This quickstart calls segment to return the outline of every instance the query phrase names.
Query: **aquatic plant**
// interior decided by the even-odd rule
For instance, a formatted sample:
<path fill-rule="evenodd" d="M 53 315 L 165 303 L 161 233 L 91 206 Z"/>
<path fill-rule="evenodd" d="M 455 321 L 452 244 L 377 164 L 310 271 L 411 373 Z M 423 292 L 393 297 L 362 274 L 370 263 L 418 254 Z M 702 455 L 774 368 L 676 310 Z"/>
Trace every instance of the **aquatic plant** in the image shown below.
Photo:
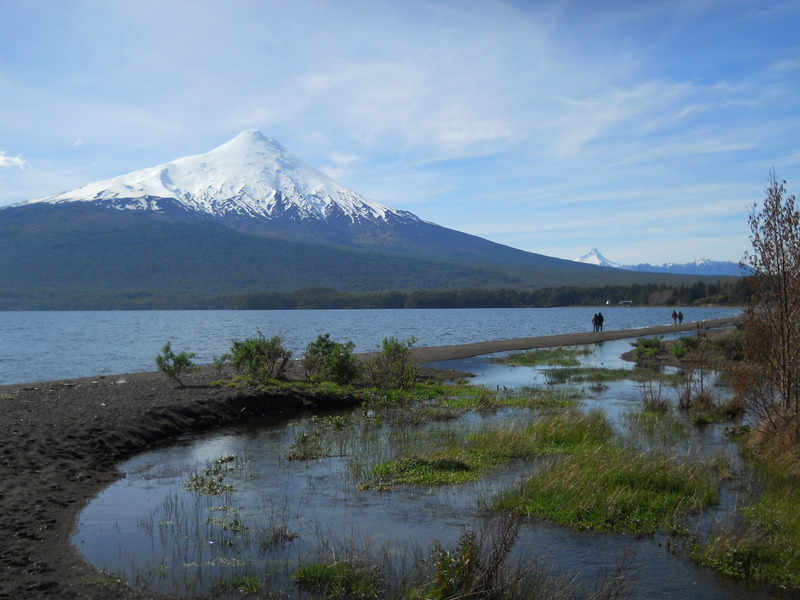
<path fill-rule="evenodd" d="M 751 457 L 759 475 L 759 485 L 764 490 L 754 501 L 740 509 L 729 521 L 715 528 L 703 539 L 697 538 L 692 548 L 691 557 L 702 564 L 711 566 L 726 574 L 746 580 L 769 582 L 795 591 L 800 590 L 800 496 L 797 492 L 800 487 L 800 473 L 793 458 L 761 456 Z"/>
<path fill-rule="evenodd" d="M 346 598 L 356 600 L 377 598 L 381 590 L 381 583 L 380 572 L 376 567 L 369 565 L 359 565 L 352 561 L 334 561 L 323 563 L 317 563 L 301 567 L 296 573 L 296 583 L 299 588 L 320 594 L 322 598 L 327 599 Z"/>
<path fill-rule="evenodd" d="M 245 594 L 258 594 L 261 590 L 261 582 L 258 578 L 253 576 L 240 575 L 227 578 L 219 579 L 212 586 L 219 590 L 230 590 Z"/>
<path fill-rule="evenodd" d="M 682 517 L 718 502 L 717 485 L 724 474 L 713 464 L 687 460 L 682 461 L 663 455 L 652 455 L 607 449 L 602 449 L 594 452 L 575 454 L 553 464 L 546 470 L 531 477 L 518 492 L 508 494 L 497 501 L 493 507 L 498 510 L 507 510 L 555 521 L 577 529 L 610 530 L 641 534 L 659 531 L 680 531 Z"/>
<path fill-rule="evenodd" d="M 592 352 L 588 347 L 574 348 L 556 347 L 558 348 L 546 348 L 517 353 L 513 353 L 503 357 L 492 359 L 492 362 L 498 362 L 510 364 L 517 366 L 559 366 L 563 367 L 576 366 L 580 365 L 579 357 L 588 355 Z"/>
<path fill-rule="evenodd" d="M 210 461 L 203 470 L 190 476 L 184 484 L 185 488 L 190 491 L 194 491 L 210 495 L 221 495 L 231 493 L 234 489 L 233 485 L 223 482 L 228 471 L 241 468 L 241 463 L 237 456 L 231 455 L 227 455 Z"/>

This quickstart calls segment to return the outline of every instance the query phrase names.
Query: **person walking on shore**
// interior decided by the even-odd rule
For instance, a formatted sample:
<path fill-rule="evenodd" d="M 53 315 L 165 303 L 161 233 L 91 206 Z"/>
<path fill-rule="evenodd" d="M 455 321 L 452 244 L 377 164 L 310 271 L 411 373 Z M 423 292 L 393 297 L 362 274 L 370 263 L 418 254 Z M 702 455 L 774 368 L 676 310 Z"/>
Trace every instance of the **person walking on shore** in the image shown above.
<path fill-rule="evenodd" d="M 594 314 L 592 319 L 593 331 L 593 332 L 597 332 L 598 330 L 598 315 Z"/>
<path fill-rule="evenodd" d="M 598 313 L 597 316 L 597 331 L 602 332 L 603 330 L 604 317 L 603 317 L 602 313 Z"/>
<path fill-rule="evenodd" d="M 683 318 L 683 316 L 682 311 L 678 311 L 677 315 L 678 323 L 678 324 L 682 324 Z"/>
<path fill-rule="evenodd" d="M 672 311 L 672 316 L 673 324 L 677 324 L 677 322 L 678 316 L 675 310 Z"/>

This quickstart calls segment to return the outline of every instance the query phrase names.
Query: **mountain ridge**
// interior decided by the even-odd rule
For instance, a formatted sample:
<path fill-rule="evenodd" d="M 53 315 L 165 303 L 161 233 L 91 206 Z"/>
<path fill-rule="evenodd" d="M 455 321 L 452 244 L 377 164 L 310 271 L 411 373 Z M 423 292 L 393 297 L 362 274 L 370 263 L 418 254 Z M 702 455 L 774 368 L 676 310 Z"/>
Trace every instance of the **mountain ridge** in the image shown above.
<path fill-rule="evenodd" d="M 161 211 L 160 201 L 173 201 L 187 210 L 219 217 L 234 213 L 253 218 L 273 218 L 285 209 L 285 203 L 288 199 L 301 219 L 316 218 L 324 220 L 337 210 L 353 220 L 366 219 L 386 219 L 388 215 L 414 220 L 419 218 L 406 211 L 396 211 L 366 198 L 340 184 L 295 156 L 279 143 L 256 130 L 246 130 L 209 152 L 185 157 L 116 177 L 88 184 L 75 189 L 19 203 L 15 206 L 37 203 L 90 202 L 107 203 L 119 210 L 144 210 Z"/>
<path fill-rule="evenodd" d="M 28 305 L 60 305 L 57 299 L 133 295 L 232 294 L 279 291 L 321 286 L 347 291 L 434 290 L 501 287 L 528 290 L 557 286 L 695 282 L 696 278 L 633 272 L 588 265 L 516 249 L 423 220 L 409 212 L 395 210 L 360 196 L 298 159 L 276 142 L 251 129 L 214 150 L 52 195 L 0 208 L 0 310 Z"/>
<path fill-rule="evenodd" d="M 687 263 L 664 263 L 660 265 L 654 265 L 647 263 L 641 263 L 634 265 L 625 265 L 611 261 L 601 254 L 597 247 L 593 247 L 587 252 L 575 260 L 577 262 L 638 272 L 679 274 L 692 275 L 743 276 L 743 270 L 739 263 L 728 261 L 715 261 L 708 259 L 696 259 Z"/>

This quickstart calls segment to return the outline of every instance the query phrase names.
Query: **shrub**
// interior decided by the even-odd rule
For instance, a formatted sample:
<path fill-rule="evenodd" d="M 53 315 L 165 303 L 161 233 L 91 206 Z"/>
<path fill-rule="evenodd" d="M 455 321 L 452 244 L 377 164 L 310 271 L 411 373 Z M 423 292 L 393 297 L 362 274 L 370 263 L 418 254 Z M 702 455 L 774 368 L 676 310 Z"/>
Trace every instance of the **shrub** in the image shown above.
<path fill-rule="evenodd" d="M 277 335 L 267 340 L 259 329 L 258 337 L 234 341 L 231 348 L 231 364 L 236 372 L 244 375 L 248 382 L 257 385 L 264 384 L 271 380 L 284 378 L 287 365 L 291 357 L 292 352 L 285 348 L 282 337 Z"/>
<path fill-rule="evenodd" d="M 644 358 L 649 359 L 656 358 L 663 349 L 663 345 L 661 336 L 650 338 L 638 338 L 635 343 L 630 344 L 634 347 L 635 358 L 639 359 Z"/>
<path fill-rule="evenodd" d="M 392 336 L 382 341 L 381 353 L 365 365 L 367 378 L 370 385 L 386 389 L 390 388 L 407 389 L 413 384 L 418 372 L 417 365 L 412 361 L 410 349 L 417 340 L 413 337 L 401 342 Z"/>
<path fill-rule="evenodd" d="M 157 355 L 155 360 L 158 370 L 165 374 L 168 378 L 174 380 L 182 387 L 184 386 L 182 379 L 183 375 L 193 371 L 197 368 L 191 360 L 197 355 L 193 353 L 180 352 L 177 356 L 171 349 L 171 342 L 168 341 L 162 348 L 161 354 Z"/>
<path fill-rule="evenodd" d="M 346 385 L 350 383 L 358 376 L 359 370 L 353 351 L 355 346 L 353 342 L 348 342 L 344 344 L 331 341 L 328 333 L 318 336 L 314 342 L 310 342 L 307 347 L 301 363 L 307 377 L 311 380 L 329 380 L 341 385 Z"/>

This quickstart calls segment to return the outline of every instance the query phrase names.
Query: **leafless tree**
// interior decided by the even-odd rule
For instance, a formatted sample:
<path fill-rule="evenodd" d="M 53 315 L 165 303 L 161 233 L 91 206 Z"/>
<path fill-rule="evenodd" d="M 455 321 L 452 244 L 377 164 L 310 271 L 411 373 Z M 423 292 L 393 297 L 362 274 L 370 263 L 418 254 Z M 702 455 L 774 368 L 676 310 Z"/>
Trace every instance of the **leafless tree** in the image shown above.
<path fill-rule="evenodd" d="M 752 207 L 749 218 L 751 233 L 752 252 L 745 255 L 743 263 L 751 269 L 752 298 L 745 320 L 744 360 L 738 376 L 738 388 L 745 406 L 765 432 L 780 432 L 789 436 L 788 441 L 797 442 L 800 438 L 800 213 L 797 209 L 795 196 L 786 194 L 786 181 L 779 182 L 771 170 L 765 201 L 760 209 L 757 204 Z"/>

